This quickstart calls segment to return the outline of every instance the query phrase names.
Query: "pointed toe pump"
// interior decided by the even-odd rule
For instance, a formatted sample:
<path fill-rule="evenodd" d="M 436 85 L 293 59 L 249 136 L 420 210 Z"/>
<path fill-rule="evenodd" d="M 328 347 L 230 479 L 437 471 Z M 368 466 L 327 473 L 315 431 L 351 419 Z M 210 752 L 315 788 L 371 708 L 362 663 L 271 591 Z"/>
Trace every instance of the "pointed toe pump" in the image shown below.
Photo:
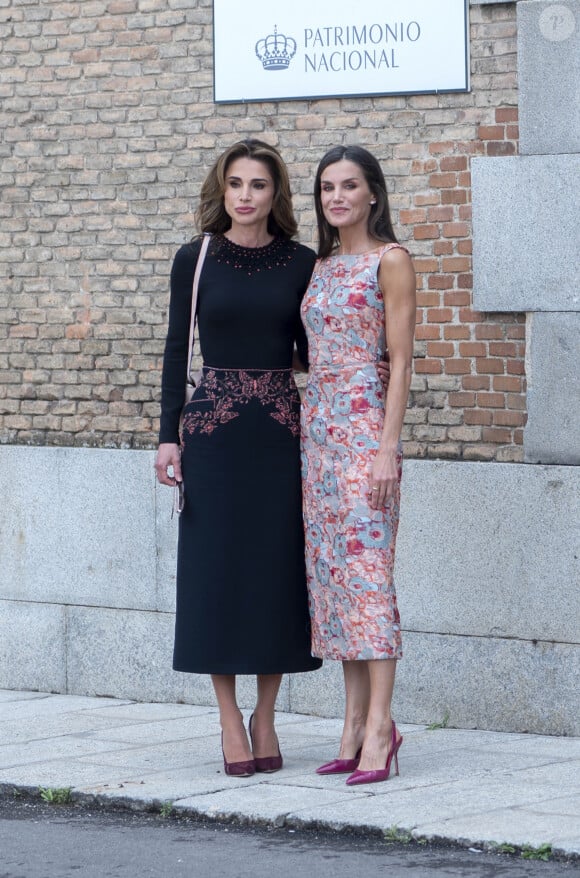
<path fill-rule="evenodd" d="M 373 783 L 385 781 L 389 779 L 391 769 L 391 765 L 394 759 L 395 767 L 395 774 L 399 776 L 398 755 L 398 751 L 402 745 L 403 739 L 402 735 L 397 741 L 397 732 L 395 722 L 392 722 L 391 745 L 387 757 L 384 769 L 368 770 L 360 770 L 356 769 L 346 780 L 346 784 L 350 786 L 355 785 Z"/>
<path fill-rule="evenodd" d="M 227 776 L 236 777 L 249 777 L 255 774 L 256 770 L 255 759 L 236 762 L 227 762 L 223 748 L 223 734 L 222 732 L 221 744 L 224 767 L 224 771 Z"/>
<path fill-rule="evenodd" d="M 278 754 L 274 756 L 262 757 L 254 757 L 255 771 L 259 773 L 273 773 L 279 770 L 283 767 L 283 758 L 278 748 Z M 249 721 L 248 728 L 252 750 L 254 749 L 252 729 L 252 723 L 254 715 L 252 714 Z"/>
<path fill-rule="evenodd" d="M 316 773 L 320 775 L 328 775 L 349 773 L 355 771 L 358 766 L 362 749 L 360 746 L 354 758 L 346 759 L 342 759 L 338 758 L 331 761 L 320 766 L 316 769 Z"/>

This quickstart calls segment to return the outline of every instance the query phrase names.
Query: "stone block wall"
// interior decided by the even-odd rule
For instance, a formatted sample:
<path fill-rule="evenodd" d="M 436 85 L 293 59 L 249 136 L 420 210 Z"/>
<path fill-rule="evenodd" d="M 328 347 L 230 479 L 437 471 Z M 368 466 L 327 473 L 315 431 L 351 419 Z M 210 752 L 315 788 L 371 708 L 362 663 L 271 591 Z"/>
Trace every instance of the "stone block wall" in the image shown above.
<path fill-rule="evenodd" d="M 168 302 L 168 279 L 172 254 L 194 232 L 193 215 L 202 178 L 219 151 L 236 139 L 256 135 L 276 144 L 289 164 L 303 243 L 314 243 L 312 188 L 315 165 L 330 144 L 361 142 L 380 157 L 390 189 L 396 228 L 414 257 L 419 279 L 415 374 L 403 438 L 408 457 L 520 461 L 526 412 L 524 315 L 477 311 L 472 300 L 471 158 L 478 156 L 514 156 L 518 149 L 515 3 L 471 4 L 471 85 L 470 93 L 215 105 L 212 99 L 212 5 L 210 0 L 87 0 L 77 1 L 4 0 L 0 7 L 0 441 L 4 443 L 152 448 L 156 441 L 161 358 Z"/>
<path fill-rule="evenodd" d="M 449 725 L 554 734 L 580 735 L 577 682 L 580 671 L 580 649 L 577 620 L 580 616 L 580 559 L 574 548 L 580 519 L 580 471 L 578 467 L 420 460 L 405 461 L 395 576 L 403 626 L 403 658 L 397 669 L 395 712 L 402 722 L 441 722 L 447 714 Z M 209 677 L 171 671 L 174 617 L 176 520 L 170 517 L 171 491 L 153 482 L 153 451 L 38 447 L 0 446 L 0 495 L 12 515 L 0 517 L 0 688 L 16 688 L 152 700 L 215 704 Z M 329 661 L 319 672 L 285 676 L 278 709 L 338 717 L 344 708 L 341 663 Z M 240 703 L 252 708 L 255 696 L 252 678 L 240 678 Z"/>

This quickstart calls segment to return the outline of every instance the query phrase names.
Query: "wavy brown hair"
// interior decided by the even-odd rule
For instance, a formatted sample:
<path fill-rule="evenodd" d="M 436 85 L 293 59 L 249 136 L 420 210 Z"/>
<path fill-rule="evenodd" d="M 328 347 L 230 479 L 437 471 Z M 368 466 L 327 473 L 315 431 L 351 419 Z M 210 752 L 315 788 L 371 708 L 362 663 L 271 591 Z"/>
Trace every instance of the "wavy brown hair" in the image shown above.
<path fill-rule="evenodd" d="M 268 233 L 290 239 L 297 234 L 297 225 L 292 206 L 292 198 L 287 168 L 278 151 L 272 146 L 257 139 L 251 138 L 232 144 L 215 162 L 203 184 L 200 195 L 200 202 L 196 215 L 197 225 L 201 232 L 224 233 L 231 227 L 231 219 L 225 211 L 224 204 L 225 181 L 228 169 L 232 162 L 240 158 L 247 158 L 262 162 L 268 168 L 274 183 L 274 197 L 271 211 L 268 218 Z"/>
<path fill-rule="evenodd" d="M 325 154 L 319 164 L 315 178 L 314 197 L 318 229 L 319 242 L 318 255 L 322 258 L 329 256 L 339 241 L 338 231 L 325 219 L 321 202 L 321 175 L 327 167 L 344 159 L 352 162 L 359 166 L 362 171 L 370 190 L 377 202 L 372 206 L 368 221 L 368 233 L 372 238 L 386 243 L 397 242 L 391 219 L 385 179 L 377 159 L 363 147 L 353 145 L 334 147 Z"/>

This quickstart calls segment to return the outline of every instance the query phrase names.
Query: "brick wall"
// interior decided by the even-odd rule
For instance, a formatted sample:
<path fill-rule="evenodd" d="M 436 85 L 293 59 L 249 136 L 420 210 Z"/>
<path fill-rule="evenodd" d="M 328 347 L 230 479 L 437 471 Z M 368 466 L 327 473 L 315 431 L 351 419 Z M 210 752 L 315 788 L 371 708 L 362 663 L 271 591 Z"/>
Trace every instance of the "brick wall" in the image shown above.
<path fill-rule="evenodd" d="M 525 419 L 524 316 L 475 313 L 471 303 L 470 156 L 512 155 L 517 151 L 516 40 L 515 3 L 471 6 L 472 92 L 465 94 L 340 99 L 214 106 L 212 99 L 211 2 L 190 0 L 84 0 L 80 2 L 0 0 L 0 441 L 12 443 L 136 447 L 155 446 L 161 358 L 165 328 L 170 260 L 176 248 L 193 233 L 193 214 L 201 180 L 217 152 L 237 138 L 256 134 L 279 146 L 290 167 L 303 242 L 313 243 L 312 181 L 316 162 L 331 143 L 361 142 L 380 157 L 390 188 L 396 226 L 415 258 L 419 281 L 415 375 L 404 431 L 405 452 L 410 456 L 519 461 Z"/>

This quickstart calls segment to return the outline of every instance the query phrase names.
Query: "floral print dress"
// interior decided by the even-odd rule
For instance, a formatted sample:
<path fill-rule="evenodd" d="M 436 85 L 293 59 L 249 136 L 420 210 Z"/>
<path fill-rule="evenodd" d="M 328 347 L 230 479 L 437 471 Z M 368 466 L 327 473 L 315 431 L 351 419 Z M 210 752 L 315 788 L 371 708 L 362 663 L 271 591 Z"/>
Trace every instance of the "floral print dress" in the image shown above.
<path fill-rule="evenodd" d="M 372 510 L 369 501 L 371 467 L 380 439 L 384 418 L 384 391 L 375 368 L 385 348 L 384 302 L 377 276 L 382 253 L 400 245 L 390 244 L 362 255 L 333 256 L 318 261 L 300 309 L 309 343 L 309 377 L 303 400 L 301 420 L 303 499 L 306 545 L 306 564 L 312 632 L 312 652 L 317 657 L 341 660 L 393 659 L 401 657 L 401 630 L 393 577 L 399 510 L 399 490 L 402 459 L 399 451 L 399 484 L 395 493 L 383 509 Z"/>

